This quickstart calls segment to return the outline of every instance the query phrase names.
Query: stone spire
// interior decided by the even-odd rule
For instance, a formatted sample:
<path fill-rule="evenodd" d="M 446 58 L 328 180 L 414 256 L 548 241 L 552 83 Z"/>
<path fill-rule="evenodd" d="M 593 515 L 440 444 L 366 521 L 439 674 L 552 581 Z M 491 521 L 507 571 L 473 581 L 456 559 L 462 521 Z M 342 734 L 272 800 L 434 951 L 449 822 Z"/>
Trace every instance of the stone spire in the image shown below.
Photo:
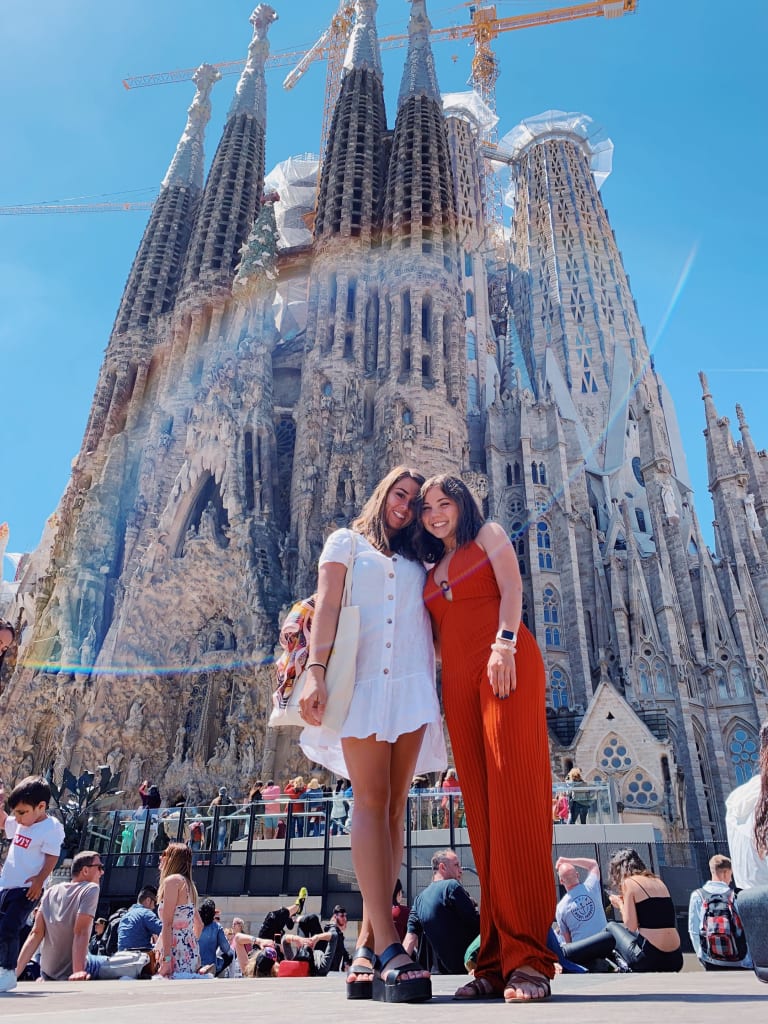
<path fill-rule="evenodd" d="M 360 238 L 363 248 L 370 248 L 379 234 L 385 167 L 383 136 L 386 131 L 386 115 L 383 96 L 382 76 L 375 22 L 376 0 L 356 0 L 356 19 L 346 57 L 341 87 L 332 120 L 326 151 L 323 159 L 315 229 L 316 243 L 327 243 L 334 238 Z"/>
<path fill-rule="evenodd" d="M 366 69 L 371 71 L 381 80 L 383 76 L 375 19 L 378 6 L 378 0 L 356 0 L 355 7 L 355 22 L 351 35 L 343 67 L 345 73 L 355 69 Z"/>
<path fill-rule="evenodd" d="M 221 79 L 221 73 L 211 64 L 202 64 L 195 72 L 193 80 L 197 88 L 195 96 L 188 110 L 187 123 L 162 185 L 164 189 L 174 185 L 187 186 L 201 192 L 203 185 L 204 161 L 204 134 L 211 115 L 210 93 L 213 85 Z"/>
<path fill-rule="evenodd" d="M 220 142 L 210 170 L 193 231 L 183 272 L 182 297 L 186 298 L 198 291 L 229 287 L 239 260 L 241 247 L 246 240 L 259 209 L 264 175 L 266 100 L 264 65 L 268 55 L 267 30 L 277 16 L 271 6 L 260 4 L 250 17 L 254 32 L 246 65 L 241 75 Z"/>
<path fill-rule="evenodd" d="M 266 4 L 259 4 L 253 12 L 249 20 L 254 27 L 254 34 L 248 50 L 248 55 L 245 67 L 240 77 L 229 112 L 228 118 L 243 112 L 253 116 L 262 127 L 266 127 L 266 95 L 265 64 L 269 53 L 268 30 L 271 25 L 278 17 L 273 8 Z"/>
<path fill-rule="evenodd" d="M 384 237 L 391 250 L 407 249 L 427 255 L 442 266 L 445 261 L 455 259 L 457 242 L 457 222 L 455 194 L 446 125 L 434 70 L 434 63 L 429 40 L 429 23 L 422 0 L 414 0 L 409 25 L 409 47 L 400 95 L 389 166 L 384 213 Z"/>
<path fill-rule="evenodd" d="M 429 37 L 431 26 L 426 10 L 425 0 L 411 0 L 412 8 L 408 28 L 409 41 L 408 52 L 401 82 L 398 106 L 411 96 L 424 96 L 440 103 L 440 92 L 437 80 L 434 58 Z"/>
<path fill-rule="evenodd" d="M 204 159 L 204 133 L 211 114 L 210 91 L 222 75 L 210 65 L 203 63 L 192 76 L 197 88 L 188 112 L 187 122 L 162 185 L 132 267 L 115 321 L 113 335 L 122 334 L 133 328 L 145 328 L 153 317 L 167 312 L 175 300 L 182 262 L 189 242 L 195 205 L 202 191 Z"/>

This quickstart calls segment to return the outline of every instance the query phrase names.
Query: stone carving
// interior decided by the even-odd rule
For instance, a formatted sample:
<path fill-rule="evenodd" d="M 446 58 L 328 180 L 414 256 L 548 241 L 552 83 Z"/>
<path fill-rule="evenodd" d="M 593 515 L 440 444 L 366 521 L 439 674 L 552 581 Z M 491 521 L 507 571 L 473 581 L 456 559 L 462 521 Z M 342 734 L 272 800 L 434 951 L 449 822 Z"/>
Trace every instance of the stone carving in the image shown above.
<path fill-rule="evenodd" d="M 752 533 L 757 536 L 762 532 L 755 508 L 755 501 L 754 494 L 748 493 L 744 501 L 745 512 L 748 525 Z"/>
<path fill-rule="evenodd" d="M 670 525 L 676 525 L 680 520 L 680 516 L 677 507 L 673 488 L 670 480 L 664 480 L 661 486 L 660 491 L 665 515 Z"/>

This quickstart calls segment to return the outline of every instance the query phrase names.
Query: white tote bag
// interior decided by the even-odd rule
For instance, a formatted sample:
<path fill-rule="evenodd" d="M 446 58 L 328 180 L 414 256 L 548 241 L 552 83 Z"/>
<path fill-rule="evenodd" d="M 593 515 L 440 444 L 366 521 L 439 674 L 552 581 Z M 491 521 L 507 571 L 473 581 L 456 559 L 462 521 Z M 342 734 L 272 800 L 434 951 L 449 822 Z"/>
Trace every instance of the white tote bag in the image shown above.
<path fill-rule="evenodd" d="M 352 574 L 356 545 L 356 534 L 352 532 L 351 547 L 338 623 L 332 651 L 328 661 L 325 676 L 327 691 L 327 701 L 322 725 L 334 732 L 339 733 L 347 715 L 354 690 L 357 651 L 359 642 L 360 622 L 359 608 L 351 603 Z M 279 688 L 273 695 L 273 708 L 268 723 L 270 727 L 307 726 L 301 716 L 299 704 L 307 681 L 306 669 L 296 679 L 288 699 L 283 697 Z"/>

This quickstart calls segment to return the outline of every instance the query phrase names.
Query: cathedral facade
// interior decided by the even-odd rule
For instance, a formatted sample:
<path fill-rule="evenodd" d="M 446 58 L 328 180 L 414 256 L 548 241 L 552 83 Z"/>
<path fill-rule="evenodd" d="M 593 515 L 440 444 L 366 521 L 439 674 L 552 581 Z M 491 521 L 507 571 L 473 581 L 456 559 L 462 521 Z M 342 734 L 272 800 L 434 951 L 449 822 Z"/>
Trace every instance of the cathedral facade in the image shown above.
<path fill-rule="evenodd" d="M 768 714 L 768 458 L 754 446 L 741 408 L 737 443 L 702 379 L 716 550 L 709 551 L 699 528 L 671 398 L 654 366 L 600 193 L 600 152 L 585 116 L 552 112 L 524 121 L 505 141 L 515 197 L 512 233 L 502 265 L 483 206 L 482 120 L 476 102 L 439 94 L 424 0 L 412 0 L 408 47 L 393 127 L 387 128 L 374 0 L 359 0 L 315 202 L 314 165 L 305 159 L 289 184 L 274 171 L 265 181 L 267 35 L 276 12 L 263 3 L 254 10 L 252 43 L 206 180 L 203 146 L 216 70 L 204 64 L 195 75 L 196 95 L 131 270 L 102 365 L 85 436 L 67 490 L 23 576 L 12 615 L 21 635 L 15 663 L 1 695 L 1 771 L 8 780 L 32 770 L 112 766 L 128 790 L 146 777 L 197 799 L 302 767 L 295 735 L 266 729 L 273 687 L 272 661 L 280 617 L 293 598 L 312 592 L 318 555 L 328 532 L 353 520 L 378 479 L 396 463 L 462 475 L 487 514 L 505 526 L 517 551 L 524 585 L 523 617 L 545 653 L 553 777 L 577 764 L 587 778 L 611 783 L 625 821 L 653 821 L 667 838 L 721 837 L 724 796 L 754 771 L 759 723 Z"/>

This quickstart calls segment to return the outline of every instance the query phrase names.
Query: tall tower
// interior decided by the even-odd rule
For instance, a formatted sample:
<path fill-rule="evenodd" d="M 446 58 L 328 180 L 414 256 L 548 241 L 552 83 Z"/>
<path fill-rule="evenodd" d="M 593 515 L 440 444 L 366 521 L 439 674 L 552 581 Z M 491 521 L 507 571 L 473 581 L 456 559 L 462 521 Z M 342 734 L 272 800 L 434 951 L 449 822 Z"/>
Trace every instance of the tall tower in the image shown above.
<path fill-rule="evenodd" d="M 342 81 L 323 162 L 314 235 L 314 257 L 309 285 L 309 307 L 300 401 L 297 413 L 295 465 L 303 468 L 293 478 L 291 536 L 296 555 L 296 586 L 306 587 L 313 575 L 324 537 L 335 524 L 346 523 L 360 507 L 375 472 L 371 440 L 373 422 L 370 414 L 378 361 L 379 294 L 377 246 L 380 238 L 382 196 L 384 184 L 386 116 L 384 108 L 382 74 L 375 19 L 377 0 L 355 0 L 355 19 L 342 74 Z"/>
<path fill-rule="evenodd" d="M 259 4 L 250 17 L 254 30 L 245 67 L 241 74 L 206 184 L 184 266 L 182 290 L 184 298 L 201 289 L 207 295 L 229 287 L 240 256 L 240 249 L 247 239 L 260 205 L 264 173 L 266 118 L 266 86 L 264 68 L 269 49 L 267 31 L 278 15 L 266 4 Z"/>
<path fill-rule="evenodd" d="M 440 468 L 445 472 L 460 472 L 467 462 L 466 373 L 463 302 L 459 282 L 461 274 L 455 190 L 448 139 L 429 36 L 431 27 L 423 0 L 413 0 L 408 28 L 409 40 L 390 155 L 385 196 L 382 248 L 382 317 L 379 352 L 379 383 L 373 409 L 374 434 L 385 441 L 385 465 L 411 461 L 427 470 Z"/>
<path fill-rule="evenodd" d="M 265 121 L 264 63 L 268 52 L 266 33 L 276 14 L 263 3 L 253 12 L 254 38 L 211 174 L 202 196 L 202 130 L 209 116 L 208 91 L 218 74 L 205 68 L 197 75 L 198 93 L 129 278 L 103 368 L 84 446 L 65 499 L 45 592 L 37 594 L 38 617 L 26 646 L 26 665 L 13 682 L 18 691 L 36 694 L 28 720 L 12 728 L 11 757 L 31 758 L 41 766 L 105 762 L 124 771 L 130 786 L 146 773 L 164 774 L 169 785 L 201 783 L 213 770 L 222 782 L 238 770 L 255 771 L 255 741 L 247 722 L 265 720 L 267 688 L 255 687 L 253 661 L 267 663 L 272 649 L 274 622 L 285 600 L 274 519 L 276 454 L 272 421 L 271 351 L 277 339 L 271 308 L 275 293 L 277 233 L 271 206 L 253 223 L 262 192 Z M 184 279 L 178 291 L 180 260 L 192 227 Z"/>

